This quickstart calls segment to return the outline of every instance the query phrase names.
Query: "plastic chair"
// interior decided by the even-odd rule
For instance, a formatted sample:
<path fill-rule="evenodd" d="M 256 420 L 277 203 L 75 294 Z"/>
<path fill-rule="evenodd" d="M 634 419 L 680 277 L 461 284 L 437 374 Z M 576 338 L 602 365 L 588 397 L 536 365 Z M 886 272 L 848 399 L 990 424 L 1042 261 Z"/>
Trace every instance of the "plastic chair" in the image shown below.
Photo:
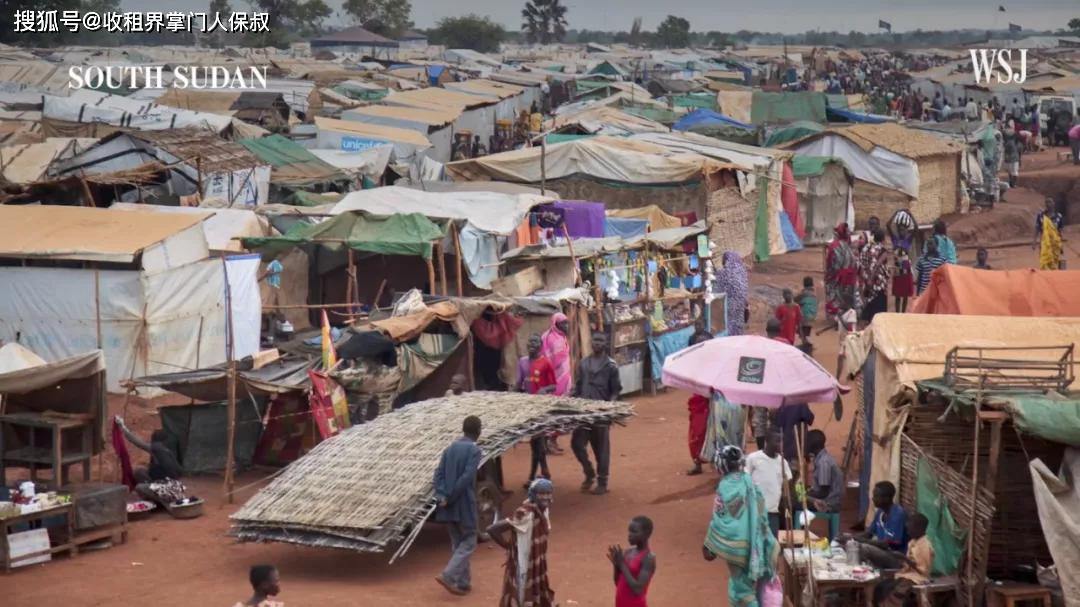
<path fill-rule="evenodd" d="M 827 519 L 828 523 L 828 539 L 830 543 L 839 535 L 840 527 L 840 514 L 837 512 L 813 512 L 814 519 L 821 518 Z M 794 527 L 797 530 L 802 528 L 802 516 L 794 516 Z"/>

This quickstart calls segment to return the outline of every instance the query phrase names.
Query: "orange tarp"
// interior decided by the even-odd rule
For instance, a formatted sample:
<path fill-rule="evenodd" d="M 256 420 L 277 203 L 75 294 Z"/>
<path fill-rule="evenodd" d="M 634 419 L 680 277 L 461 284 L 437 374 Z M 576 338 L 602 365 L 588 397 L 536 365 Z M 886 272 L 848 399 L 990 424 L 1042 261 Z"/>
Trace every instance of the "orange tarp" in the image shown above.
<path fill-rule="evenodd" d="M 955 265 L 944 265 L 933 272 L 928 289 L 913 302 L 911 311 L 917 313 L 1028 317 L 1080 317 L 1080 271 L 1056 270 L 981 270 Z"/>

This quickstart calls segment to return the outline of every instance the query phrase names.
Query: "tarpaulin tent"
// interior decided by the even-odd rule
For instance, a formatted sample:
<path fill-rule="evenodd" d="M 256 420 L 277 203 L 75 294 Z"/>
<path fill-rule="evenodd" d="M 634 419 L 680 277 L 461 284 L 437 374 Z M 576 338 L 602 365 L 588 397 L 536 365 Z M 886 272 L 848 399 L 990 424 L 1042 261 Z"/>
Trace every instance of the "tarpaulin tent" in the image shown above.
<path fill-rule="evenodd" d="M 258 159 L 271 165 L 270 183 L 282 186 L 307 186 L 347 180 L 346 175 L 333 166 L 325 162 L 297 143 L 279 134 L 276 134 L 257 139 L 243 139 L 236 141 L 255 155 Z"/>
<path fill-rule="evenodd" d="M 841 122 L 858 123 L 877 124 L 894 121 L 886 116 L 882 116 L 851 110 L 844 108 L 835 108 L 830 106 L 826 108 L 827 119 L 831 122 Z"/>
<path fill-rule="evenodd" d="M 1080 291 L 1080 270 L 1058 270 L 1054 271 L 1029 269 L 997 271 L 982 270 L 950 264 L 937 269 L 931 276 L 930 286 L 913 303 L 910 311 L 915 313 L 976 315 L 989 316 L 1080 317 L 1080 301 L 1076 296 Z"/>
<path fill-rule="evenodd" d="M 798 203 L 805 228 L 804 241 L 809 244 L 823 244 L 832 240 L 834 227 L 839 223 L 853 221 L 852 195 L 852 185 L 853 177 L 841 161 L 835 158 L 803 155 L 798 155 L 791 158 L 792 174 L 798 194 Z"/>
<path fill-rule="evenodd" d="M 383 217 L 355 211 L 340 214 L 316 224 L 299 224 L 279 237 L 243 238 L 244 247 L 272 257 L 295 246 L 320 245 L 337 251 L 346 246 L 354 250 L 373 254 L 419 256 L 430 259 L 432 255 L 432 243 L 445 235 L 441 228 L 426 217 L 418 213 L 398 214 Z"/>
<path fill-rule="evenodd" d="M 673 126 L 674 130 L 694 130 L 698 127 L 704 127 L 718 125 L 732 126 L 738 128 L 748 130 L 754 130 L 754 125 L 744 123 L 719 113 L 708 109 L 698 109 L 680 118 Z"/>
<path fill-rule="evenodd" d="M 315 124 L 318 131 L 316 141 L 318 148 L 353 152 L 362 151 L 387 144 L 394 145 L 394 154 L 399 162 L 408 163 L 418 162 L 433 145 L 426 136 L 414 130 L 320 117 L 315 117 Z"/>
<path fill-rule="evenodd" d="M 802 139 L 825 130 L 825 126 L 813 121 L 796 121 L 784 126 L 779 127 L 769 133 L 764 144 L 765 147 L 774 147 L 792 141 Z"/>
<path fill-rule="evenodd" d="M 751 123 L 756 124 L 793 122 L 800 120 L 806 120 L 820 122 L 826 122 L 826 98 L 823 93 L 807 92 L 771 93 L 754 90 L 752 99 L 751 112 Z"/>

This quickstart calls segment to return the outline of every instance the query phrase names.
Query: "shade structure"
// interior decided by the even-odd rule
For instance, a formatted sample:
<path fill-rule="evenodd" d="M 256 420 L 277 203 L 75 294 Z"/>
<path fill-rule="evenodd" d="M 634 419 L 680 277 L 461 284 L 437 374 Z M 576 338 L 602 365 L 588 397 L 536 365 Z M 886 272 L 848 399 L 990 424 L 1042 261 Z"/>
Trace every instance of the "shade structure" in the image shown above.
<path fill-rule="evenodd" d="M 831 402 L 846 389 L 814 359 L 791 345 L 762 336 L 733 336 L 716 338 L 690 347 L 668 356 L 662 369 L 662 381 L 664 385 L 690 391 L 705 396 L 718 391 L 730 402 L 769 408 L 812 402 Z"/>

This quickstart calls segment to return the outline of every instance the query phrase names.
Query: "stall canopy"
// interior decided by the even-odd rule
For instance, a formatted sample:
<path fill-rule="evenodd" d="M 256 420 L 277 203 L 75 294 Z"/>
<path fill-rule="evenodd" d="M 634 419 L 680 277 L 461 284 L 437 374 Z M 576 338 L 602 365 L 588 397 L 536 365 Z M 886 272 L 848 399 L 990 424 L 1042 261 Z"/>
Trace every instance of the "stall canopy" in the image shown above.
<path fill-rule="evenodd" d="M 824 93 L 810 92 L 773 93 L 757 91 L 753 91 L 751 114 L 751 123 L 756 124 L 793 122 L 800 120 L 806 120 L 825 123 L 827 102 Z"/>
<path fill-rule="evenodd" d="M 284 358 L 257 369 L 240 370 L 237 375 L 237 394 L 256 396 L 271 396 L 292 391 L 307 391 L 310 387 L 309 371 L 315 366 L 316 359 L 299 358 Z M 131 384 L 136 387 L 156 387 L 200 401 L 225 401 L 228 397 L 227 363 L 204 369 L 155 375 L 133 379 Z"/>
<path fill-rule="evenodd" d="M 1029 269 L 998 271 L 979 270 L 955 265 L 945 265 L 933 272 L 928 289 L 914 301 L 911 311 L 916 313 L 997 316 L 1029 316 L 1080 317 L 1080 302 L 1075 295 L 1080 293 L 1080 270 L 1068 270 L 1048 271 Z"/>
<path fill-rule="evenodd" d="M 647 243 L 659 249 L 674 249 L 686 239 L 701 234 L 707 233 L 708 228 L 703 220 L 692 225 L 683 227 L 655 230 L 645 235 L 628 238 L 615 236 L 602 238 L 584 238 L 573 240 L 571 252 L 571 246 L 530 245 L 511 250 L 502 255 L 502 259 L 551 258 L 584 258 L 595 255 L 643 247 Z"/>
<path fill-rule="evenodd" d="M 291 247 L 311 245 L 320 245 L 336 250 L 345 246 L 358 251 L 374 254 L 419 256 L 432 258 L 432 243 L 444 236 L 443 230 L 422 214 L 416 213 L 396 214 L 384 217 L 361 212 L 346 212 L 316 224 L 298 224 L 281 236 L 260 238 L 243 238 L 244 247 L 268 256 L 275 256 Z"/>
<path fill-rule="evenodd" d="M 802 139 L 825 130 L 825 126 L 816 122 L 810 121 L 796 121 L 772 131 L 767 137 L 765 143 L 765 147 L 774 147 L 792 141 Z"/>

